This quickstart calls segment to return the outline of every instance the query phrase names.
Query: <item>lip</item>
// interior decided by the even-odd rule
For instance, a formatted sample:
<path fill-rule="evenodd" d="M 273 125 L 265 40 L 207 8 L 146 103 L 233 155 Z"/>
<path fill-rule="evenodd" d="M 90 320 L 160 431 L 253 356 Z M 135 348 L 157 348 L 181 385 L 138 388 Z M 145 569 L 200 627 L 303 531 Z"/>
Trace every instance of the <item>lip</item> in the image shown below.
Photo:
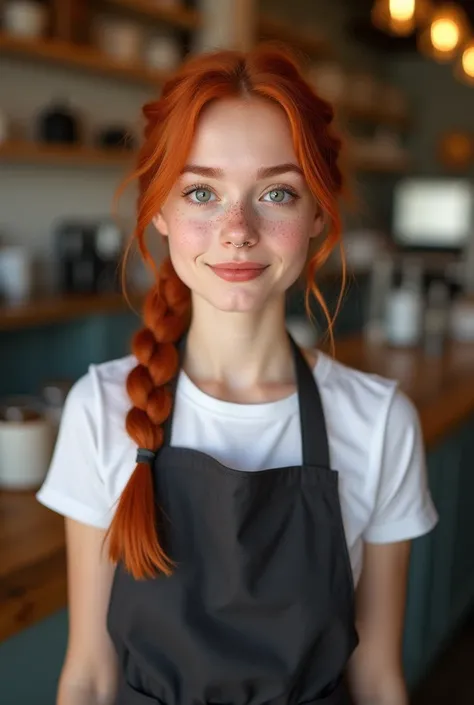
<path fill-rule="evenodd" d="M 212 269 L 227 270 L 251 270 L 264 269 L 267 265 L 262 264 L 254 262 L 240 262 L 230 261 L 217 264 L 209 265 Z"/>
<path fill-rule="evenodd" d="M 252 280 L 258 277 L 267 269 L 268 265 L 254 262 L 238 262 L 233 261 L 209 265 L 209 266 L 216 275 L 225 281 L 234 282 L 243 282 Z"/>

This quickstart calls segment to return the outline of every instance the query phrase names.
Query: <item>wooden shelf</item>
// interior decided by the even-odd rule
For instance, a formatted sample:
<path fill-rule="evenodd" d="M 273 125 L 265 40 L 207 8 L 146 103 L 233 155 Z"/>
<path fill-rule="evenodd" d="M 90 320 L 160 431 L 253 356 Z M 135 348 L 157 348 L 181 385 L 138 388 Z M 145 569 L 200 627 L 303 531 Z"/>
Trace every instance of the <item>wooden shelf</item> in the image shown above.
<path fill-rule="evenodd" d="M 274 19 L 264 14 L 260 16 L 258 23 L 258 32 L 261 39 L 272 40 L 276 40 L 288 45 L 292 48 L 314 58 L 328 57 L 333 53 L 328 42 L 311 34 L 301 32 L 291 26 L 282 20 Z"/>
<path fill-rule="evenodd" d="M 103 0 L 106 4 L 141 16 L 145 18 L 172 26 L 179 29 L 190 30 L 195 30 L 201 25 L 199 12 L 183 7 L 161 7 L 152 0 Z"/>
<path fill-rule="evenodd" d="M 0 145 L 0 164 L 22 164 L 57 167 L 87 168 L 91 167 L 110 168 L 124 168 L 133 166 L 135 152 L 113 148 L 97 148 L 78 145 L 63 145 L 45 144 L 21 141 L 9 141 Z M 383 173 L 401 173 L 407 171 L 410 167 L 410 161 L 409 156 L 401 156 L 397 161 L 387 162 L 372 158 L 354 155 L 354 157 L 348 159 L 351 169 L 364 172 Z"/>
<path fill-rule="evenodd" d="M 0 332 L 17 329 L 52 324 L 85 316 L 114 313 L 129 310 L 128 304 L 119 292 L 99 295 L 58 295 L 18 305 L 0 305 Z M 132 298 L 133 305 L 140 306 L 141 298 L 137 296 Z"/>
<path fill-rule="evenodd" d="M 11 140 L 0 145 L 0 164 L 24 164 L 54 166 L 93 167 L 124 167 L 132 163 L 135 153 L 129 150 L 117 148 L 98 148 L 79 145 L 67 145 L 39 143 L 17 140 Z"/>
<path fill-rule="evenodd" d="M 56 65 L 61 68 L 72 68 L 117 79 L 146 85 L 159 86 L 169 77 L 167 73 L 158 71 L 139 64 L 134 65 L 117 61 L 94 48 L 84 45 L 78 45 L 54 39 L 32 40 L 27 40 L 11 36 L 0 32 L 0 55 L 41 61 Z"/>

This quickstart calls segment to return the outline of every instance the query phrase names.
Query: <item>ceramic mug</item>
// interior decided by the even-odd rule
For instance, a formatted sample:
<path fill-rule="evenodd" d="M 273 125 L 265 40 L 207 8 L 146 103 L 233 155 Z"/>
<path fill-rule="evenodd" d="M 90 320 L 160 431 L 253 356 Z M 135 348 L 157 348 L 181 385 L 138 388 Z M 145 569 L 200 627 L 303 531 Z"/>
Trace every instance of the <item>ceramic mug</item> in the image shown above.
<path fill-rule="evenodd" d="M 47 12 L 45 7 L 40 3 L 29 0 L 10 0 L 4 4 L 3 13 L 3 27 L 6 32 L 13 35 L 26 38 L 36 38 L 42 36 L 45 32 L 47 21 Z"/>
<path fill-rule="evenodd" d="M 31 298 L 33 281 L 31 256 L 26 248 L 19 246 L 6 246 L 0 248 L 0 293 L 9 303 L 14 304 L 21 303 Z"/>
<path fill-rule="evenodd" d="M 38 488 L 42 483 L 46 475 L 51 458 L 53 448 L 54 438 L 52 425 L 44 415 L 38 411 L 35 404 L 27 398 L 6 399 L 0 406 L 0 488 L 11 490 L 29 490 Z"/>
<path fill-rule="evenodd" d="M 120 61 L 131 62 L 136 62 L 140 60 L 143 40 L 143 36 L 141 28 L 135 23 L 124 20 L 106 17 L 97 19 L 95 31 L 98 45 L 101 50 L 108 55 Z"/>
<path fill-rule="evenodd" d="M 181 53 L 178 41 L 171 35 L 164 34 L 152 36 L 147 43 L 144 56 L 146 63 L 151 67 L 158 70 L 171 71 L 175 69 L 179 64 L 181 60 Z"/>

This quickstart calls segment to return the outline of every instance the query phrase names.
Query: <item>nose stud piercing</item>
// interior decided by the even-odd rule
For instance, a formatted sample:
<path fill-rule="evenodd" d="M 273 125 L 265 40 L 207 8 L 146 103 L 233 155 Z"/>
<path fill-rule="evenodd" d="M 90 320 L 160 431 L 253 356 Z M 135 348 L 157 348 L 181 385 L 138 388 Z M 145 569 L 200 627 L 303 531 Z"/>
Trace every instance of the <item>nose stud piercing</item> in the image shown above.
<path fill-rule="evenodd" d="M 240 244 L 236 244 L 233 242 L 231 242 L 232 245 L 237 248 L 241 248 L 245 246 L 251 247 L 252 246 L 250 242 L 248 241 L 246 241 Z"/>

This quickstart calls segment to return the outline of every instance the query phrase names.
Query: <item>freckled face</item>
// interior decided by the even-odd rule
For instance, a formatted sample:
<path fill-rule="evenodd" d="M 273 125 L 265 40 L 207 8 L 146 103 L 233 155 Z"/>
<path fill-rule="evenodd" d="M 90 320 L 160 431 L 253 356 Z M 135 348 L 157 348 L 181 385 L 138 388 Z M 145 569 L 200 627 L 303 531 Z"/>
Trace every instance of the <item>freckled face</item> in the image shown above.
<path fill-rule="evenodd" d="M 295 155 L 289 125 L 282 110 L 268 102 L 258 99 L 245 100 L 233 99 L 210 104 L 201 117 L 186 167 L 154 222 L 159 232 L 168 237 L 171 258 L 178 275 L 190 288 L 194 297 L 201 297 L 221 311 L 258 311 L 272 298 L 281 297 L 299 276 L 306 262 L 310 239 L 320 233 L 323 227 L 323 219 L 303 176 Z M 242 270 L 229 269 L 229 263 L 244 265 Z"/>

